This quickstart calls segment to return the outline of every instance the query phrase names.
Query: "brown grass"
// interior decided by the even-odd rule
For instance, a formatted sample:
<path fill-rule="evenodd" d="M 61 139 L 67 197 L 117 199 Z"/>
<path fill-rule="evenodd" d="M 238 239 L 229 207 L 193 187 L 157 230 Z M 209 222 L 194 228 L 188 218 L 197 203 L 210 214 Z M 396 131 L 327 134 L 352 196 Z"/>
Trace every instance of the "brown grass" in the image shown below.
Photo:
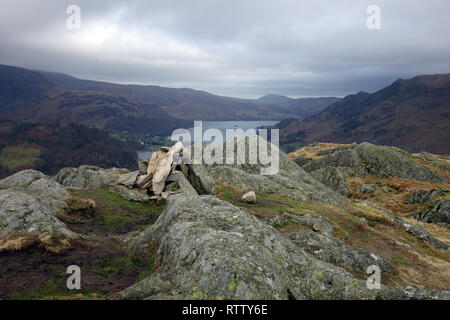
<path fill-rule="evenodd" d="M 348 146 L 347 144 L 325 143 L 319 143 L 312 146 L 307 146 L 299 149 L 288 154 L 288 157 L 292 160 L 294 160 L 302 156 L 306 157 L 304 158 L 315 160 L 320 158 L 322 157 L 317 155 L 317 152 L 324 150 L 333 149 L 337 147 L 344 146 Z"/>
<path fill-rule="evenodd" d="M 40 238 L 38 234 L 34 233 L 14 233 L 4 237 L 0 239 L 0 253 L 7 252 L 16 252 L 25 251 L 35 246 L 43 249 L 47 252 L 55 254 L 60 254 L 70 249 L 72 245 L 71 240 L 62 234 L 54 234 L 50 235 Z"/>
<path fill-rule="evenodd" d="M 419 158 L 420 154 L 412 154 L 410 158 L 418 164 L 427 167 L 432 170 L 448 179 L 450 179 L 450 171 L 444 169 L 435 164 L 430 161 L 422 160 L 424 159 Z M 446 164 L 450 165 L 450 156 L 442 155 L 426 154 L 429 156 Z"/>
<path fill-rule="evenodd" d="M 25 250 L 39 243 L 39 238 L 38 234 L 34 233 L 15 233 L 6 236 L 0 239 L 0 253 L 5 252 L 15 252 Z"/>

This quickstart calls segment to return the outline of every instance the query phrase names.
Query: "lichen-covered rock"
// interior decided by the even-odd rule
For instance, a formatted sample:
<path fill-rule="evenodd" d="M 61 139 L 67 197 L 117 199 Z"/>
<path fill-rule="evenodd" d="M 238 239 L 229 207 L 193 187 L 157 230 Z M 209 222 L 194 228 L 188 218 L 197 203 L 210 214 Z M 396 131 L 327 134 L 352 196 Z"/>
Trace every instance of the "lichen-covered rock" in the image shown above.
<path fill-rule="evenodd" d="M 197 190 L 193 188 L 193 187 L 189 182 L 183 173 L 179 171 L 174 171 L 171 175 L 171 179 L 174 180 L 178 183 L 179 191 L 186 194 L 193 196 L 198 196 L 198 194 Z"/>
<path fill-rule="evenodd" d="M 324 201 L 338 206 L 343 201 L 347 201 L 347 199 L 337 194 L 308 174 L 275 146 L 258 136 L 251 136 L 249 137 L 236 137 L 234 138 L 237 143 L 245 143 L 247 151 L 249 148 L 249 143 L 256 143 L 260 146 L 266 144 L 268 150 L 278 154 L 278 173 L 270 175 L 261 175 L 261 169 L 267 167 L 261 163 L 255 164 L 250 164 L 248 160 L 250 156 L 249 154 L 244 164 L 237 164 L 237 147 L 235 150 L 231 164 L 221 164 L 205 165 L 206 169 L 214 179 L 220 179 L 228 181 L 244 190 L 251 190 L 262 193 L 273 193 L 288 194 L 298 199 L 306 201 L 309 200 Z M 226 142 L 224 148 L 226 153 Z"/>
<path fill-rule="evenodd" d="M 138 162 L 138 166 L 139 174 L 144 175 L 149 174 L 147 173 L 149 162 L 148 160 L 139 160 Z"/>
<path fill-rule="evenodd" d="M 421 211 L 415 214 L 413 218 L 429 223 L 433 223 L 440 224 L 444 226 L 450 230 L 450 200 L 440 199 L 433 202 L 432 206 Z"/>
<path fill-rule="evenodd" d="M 406 202 L 406 203 L 411 204 L 417 204 L 415 203 L 423 204 L 433 199 L 433 198 L 447 194 L 449 192 L 446 190 L 438 189 L 434 189 L 426 191 L 419 189 L 418 189 L 407 195 Z"/>
<path fill-rule="evenodd" d="M 357 171 L 357 173 L 361 175 L 365 173 L 364 166 L 360 156 L 353 146 L 337 150 L 333 149 L 331 153 L 326 155 L 316 160 L 311 160 L 306 163 L 301 167 L 308 172 L 314 171 L 328 166 L 335 167 L 344 167 L 351 168 Z"/>
<path fill-rule="evenodd" d="M 137 189 L 130 189 L 127 187 L 123 185 L 117 185 L 110 188 L 111 191 L 119 195 L 123 198 L 131 201 L 140 202 L 147 202 L 151 201 L 151 197 L 149 196 L 145 190 Z"/>
<path fill-rule="evenodd" d="M 316 226 L 318 226 L 321 232 L 331 235 L 333 234 L 333 228 L 330 223 L 325 220 L 322 216 L 315 217 L 309 214 L 303 215 L 295 215 L 291 214 L 284 212 L 286 213 L 269 218 L 265 218 L 263 221 L 270 225 L 274 227 L 278 227 L 284 224 L 289 223 L 294 223 L 302 225 L 308 227 L 312 229 Z"/>
<path fill-rule="evenodd" d="M 308 214 L 302 216 L 284 213 L 283 214 L 273 218 L 264 219 L 265 222 L 273 226 L 280 226 L 286 223 L 294 223 L 309 227 L 311 231 L 301 231 L 283 235 L 292 241 L 304 250 L 321 260 L 329 263 L 351 267 L 353 269 L 365 272 L 370 265 L 378 265 L 383 272 L 392 272 L 390 264 L 384 259 L 364 249 L 353 247 L 334 237 L 332 225 L 321 216 L 315 217 Z M 321 233 L 313 233 L 312 231 Z"/>
<path fill-rule="evenodd" d="M 60 212 L 52 203 L 54 200 L 31 195 L 20 191 L 4 190 L 0 190 L 0 238 L 9 234 L 18 232 L 37 233 L 41 235 L 45 235 L 55 233 L 62 233 L 69 237 L 78 237 L 78 235 L 67 228 L 55 215 Z"/>
<path fill-rule="evenodd" d="M 204 166 L 199 164 L 191 164 L 188 169 L 188 179 L 192 186 L 196 189 L 198 193 L 203 195 L 210 194 L 215 186 L 215 181 Z"/>
<path fill-rule="evenodd" d="M 365 272 L 370 265 L 377 265 L 382 272 L 392 272 L 392 269 L 389 263 L 381 257 L 361 248 L 353 247 L 331 235 L 326 233 L 317 233 L 306 231 L 298 231 L 300 232 L 285 234 L 288 238 L 304 250 L 321 260 L 333 264 L 351 267 L 353 269 Z"/>
<path fill-rule="evenodd" d="M 155 239 L 159 245 L 157 260 L 159 267 L 157 273 L 120 292 L 122 299 L 144 299 L 178 297 L 190 299 L 373 299 L 387 295 L 392 299 L 408 298 L 403 288 L 387 288 L 383 286 L 381 290 L 368 290 L 365 281 L 358 280 L 345 270 L 319 260 L 304 251 L 292 241 L 283 237 L 279 232 L 262 221 L 224 201 L 211 196 L 193 196 L 183 193 L 169 197 L 168 205 L 155 224 L 139 235 L 130 248 L 134 251 L 144 247 Z"/>
<path fill-rule="evenodd" d="M 411 159 L 407 153 L 397 148 L 384 146 L 378 146 L 365 142 L 358 145 L 352 145 L 337 150 L 318 159 L 307 163 L 302 167 L 308 172 L 316 170 L 327 166 L 351 168 L 355 175 L 359 175 L 372 174 L 382 178 L 393 177 L 397 177 L 422 181 L 439 182 L 449 181 L 444 177 L 424 166 L 419 165 Z"/>
<path fill-rule="evenodd" d="M 130 189 L 134 187 L 139 174 L 139 171 L 136 171 L 121 175 L 120 175 L 117 182 L 120 186 L 121 185 L 125 186 Z"/>
<path fill-rule="evenodd" d="M 320 182 L 328 187 L 332 190 L 342 195 L 343 196 L 348 197 L 349 193 L 348 187 L 343 173 L 340 168 L 327 166 L 313 171 L 309 172 L 309 174 Z"/>
<path fill-rule="evenodd" d="M 60 184 L 67 187 L 87 189 L 93 189 L 107 187 L 116 184 L 118 179 L 118 175 L 106 170 L 99 167 L 83 165 L 78 168 L 64 168 L 59 171 L 54 178 Z"/>
<path fill-rule="evenodd" d="M 60 201 L 64 201 L 71 196 L 64 187 L 39 171 L 29 169 L 21 171 L 0 181 L 0 189 L 6 189 L 14 191 L 21 191 L 38 196 L 49 198 Z"/>
<path fill-rule="evenodd" d="M 61 232 L 70 237 L 77 237 L 78 235 L 67 228 L 56 216 L 64 212 L 67 208 L 67 202 L 70 198 L 70 194 L 59 184 L 40 172 L 33 170 L 24 170 L 0 181 L 0 237 L 16 232 L 34 232 L 40 234 L 49 234 L 57 232 Z"/>
<path fill-rule="evenodd" d="M 372 184 L 363 184 L 359 189 L 360 192 L 364 194 L 371 194 L 375 193 L 376 189 L 376 186 Z"/>

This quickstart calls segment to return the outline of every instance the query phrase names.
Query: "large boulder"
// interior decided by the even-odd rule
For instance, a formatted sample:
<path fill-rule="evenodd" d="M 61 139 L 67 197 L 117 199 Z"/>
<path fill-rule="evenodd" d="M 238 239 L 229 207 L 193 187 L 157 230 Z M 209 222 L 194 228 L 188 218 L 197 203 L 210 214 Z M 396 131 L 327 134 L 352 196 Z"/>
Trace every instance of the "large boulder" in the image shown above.
<path fill-rule="evenodd" d="M 192 186 L 196 189 L 198 193 L 203 194 L 211 194 L 211 193 L 215 186 L 215 182 L 213 178 L 209 173 L 207 169 L 203 165 L 199 164 L 191 164 L 188 169 L 188 179 Z"/>
<path fill-rule="evenodd" d="M 435 182 L 442 182 L 448 180 L 426 167 L 419 165 L 411 159 L 409 158 L 409 154 L 397 148 L 382 146 L 378 146 L 368 143 L 361 143 L 356 149 L 362 160 L 365 164 L 366 169 L 369 174 L 373 174 L 383 178 L 393 176 L 408 179 Z"/>
<path fill-rule="evenodd" d="M 74 238 L 79 236 L 67 228 L 65 224 L 60 221 L 55 215 L 62 212 L 56 208 L 52 199 L 31 195 L 20 191 L 4 190 L 0 190 L 0 238 L 9 234 L 22 232 L 29 233 L 37 233 L 41 235 L 45 235 L 55 233 L 61 233 Z"/>
<path fill-rule="evenodd" d="M 420 189 L 418 189 L 409 194 L 408 194 L 406 199 L 406 203 L 410 204 L 414 204 L 418 203 L 420 204 L 424 204 L 429 201 L 436 197 L 444 195 L 448 193 L 448 191 L 446 190 L 438 189 L 434 189 L 425 191 Z"/>
<path fill-rule="evenodd" d="M 421 211 L 415 214 L 414 217 L 419 220 L 429 223 L 433 223 L 440 224 L 444 226 L 450 230 L 450 200 L 440 199 L 433 202 L 432 206 Z"/>
<path fill-rule="evenodd" d="M 57 232 L 62 233 L 70 237 L 77 237 L 78 235 L 68 229 L 56 216 L 65 212 L 70 195 L 63 186 L 53 180 L 40 172 L 33 170 L 24 170 L 0 181 L 0 237 L 17 232 L 34 232 L 42 235 L 51 234 Z"/>
<path fill-rule="evenodd" d="M 134 187 L 136 184 L 137 179 L 139 174 L 139 171 L 135 171 L 133 172 L 132 172 L 120 175 L 117 181 L 118 184 L 121 185 L 125 186 L 130 189 Z"/>
<path fill-rule="evenodd" d="M 351 145 L 344 148 L 333 149 L 325 154 L 319 159 L 309 161 L 302 166 L 305 170 L 309 172 L 323 168 L 328 166 L 349 168 L 353 175 L 359 175 L 372 174 L 382 178 L 393 177 L 397 177 L 422 181 L 439 182 L 449 181 L 444 177 L 424 166 L 418 164 L 412 160 L 409 154 L 397 148 L 384 146 L 378 146 L 365 142 L 358 145 Z"/>
<path fill-rule="evenodd" d="M 109 171 L 101 168 L 100 167 L 83 165 L 78 168 L 64 168 L 59 171 L 54 178 L 60 184 L 67 187 L 87 189 L 94 189 L 108 187 L 113 185 L 117 182 L 118 178 L 118 174 Z"/>
<path fill-rule="evenodd" d="M 250 164 L 248 160 L 253 156 L 249 154 L 244 164 L 238 163 L 237 147 L 234 151 L 233 158 L 229 163 L 234 164 L 219 164 L 205 165 L 205 168 L 214 179 L 219 179 L 226 180 L 239 187 L 243 190 L 253 190 L 260 193 L 275 193 L 288 194 L 298 199 L 306 201 L 311 200 L 322 201 L 337 205 L 344 201 L 348 201 L 345 198 L 337 194 L 315 179 L 301 168 L 285 154 L 279 150 L 279 148 L 268 142 L 259 136 L 244 137 L 241 136 L 233 138 L 236 143 L 245 143 L 247 151 L 250 143 L 257 143 L 258 149 L 265 143 L 267 149 L 278 154 L 278 170 L 275 174 L 261 175 L 261 169 L 269 167 L 258 162 L 257 164 Z M 223 149 L 226 150 L 226 142 Z"/>
<path fill-rule="evenodd" d="M 308 231 L 300 231 L 295 233 L 290 233 L 285 235 L 302 249 L 321 260 L 336 265 L 347 266 L 355 270 L 366 272 L 367 268 L 372 265 L 377 265 L 382 272 L 392 272 L 392 269 L 389 263 L 381 257 L 364 249 L 350 246 L 332 235 L 325 233 L 319 233 Z"/>
<path fill-rule="evenodd" d="M 344 175 L 340 168 L 327 166 L 310 172 L 310 175 L 329 188 L 343 196 L 348 197 L 349 193 L 348 186 Z"/>
<path fill-rule="evenodd" d="M 368 266 L 373 265 L 377 265 L 384 272 L 393 272 L 390 264 L 384 259 L 364 249 L 351 246 L 340 240 L 334 236 L 334 230 L 331 224 L 325 220 L 322 216 L 315 217 L 309 214 L 299 216 L 287 213 L 284 213 L 273 218 L 267 218 L 264 221 L 272 226 L 280 226 L 287 223 L 293 224 L 297 224 L 308 227 L 309 231 L 304 230 L 296 232 L 284 234 L 284 236 L 292 241 L 304 250 L 319 259 L 323 261 L 337 265 L 346 266 L 358 271 L 366 272 Z"/>
<path fill-rule="evenodd" d="M 379 297 L 394 299 L 409 298 L 410 291 L 403 288 L 389 288 L 382 286 L 382 290 L 368 290 L 365 281 L 358 280 L 343 269 L 316 259 L 290 240 L 285 238 L 276 230 L 250 214 L 212 196 L 199 196 L 183 193 L 169 197 L 168 205 L 155 224 L 140 234 L 132 244 L 130 250 L 135 251 L 145 248 L 150 242 L 155 241 L 159 244 L 157 260 L 159 267 L 157 273 L 120 292 L 122 299 L 151 299 L 166 298 L 189 299 L 373 299 Z M 424 297 L 443 297 L 446 293 L 425 291 Z"/>
<path fill-rule="evenodd" d="M 40 196 L 58 201 L 63 201 L 68 199 L 70 195 L 62 185 L 54 181 L 49 177 L 38 171 L 30 169 L 28 170 L 21 171 L 0 181 L 0 190 L 7 189 L 11 191 L 22 191 L 36 196 Z"/>

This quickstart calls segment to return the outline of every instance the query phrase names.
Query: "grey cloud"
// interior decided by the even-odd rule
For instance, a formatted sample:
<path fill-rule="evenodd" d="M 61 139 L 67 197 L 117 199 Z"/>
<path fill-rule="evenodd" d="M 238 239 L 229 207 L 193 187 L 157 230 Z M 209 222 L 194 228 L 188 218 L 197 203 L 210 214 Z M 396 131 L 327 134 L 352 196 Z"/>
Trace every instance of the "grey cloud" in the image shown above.
<path fill-rule="evenodd" d="M 218 94 L 243 97 L 256 97 L 270 92 L 295 96 L 341 96 L 359 91 L 375 91 L 397 79 L 422 74 L 450 72 L 450 43 L 448 39 L 450 2 L 437 0 L 414 0 L 308 1 L 290 0 L 268 1 L 255 0 L 229 1 L 216 0 L 106 1 L 85 1 L 15 0 L 0 3 L 0 62 L 35 69 L 65 72 L 79 77 L 124 83 L 152 84 L 177 87 L 190 87 Z M 82 11 L 82 31 L 68 31 L 65 26 L 67 16 L 65 9 L 72 3 L 78 4 Z M 366 28 L 366 8 L 373 3 L 381 7 L 382 30 L 372 32 Z"/>

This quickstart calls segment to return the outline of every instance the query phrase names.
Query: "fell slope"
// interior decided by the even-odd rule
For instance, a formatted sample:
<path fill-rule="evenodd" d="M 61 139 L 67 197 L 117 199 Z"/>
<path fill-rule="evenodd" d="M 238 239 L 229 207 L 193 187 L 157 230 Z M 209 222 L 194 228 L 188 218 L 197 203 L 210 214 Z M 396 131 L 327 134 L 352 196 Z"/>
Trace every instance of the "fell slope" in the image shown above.
<path fill-rule="evenodd" d="M 125 96 L 139 103 L 156 105 L 175 118 L 191 120 L 277 120 L 285 118 L 289 115 L 289 111 L 270 103 L 263 103 L 251 100 L 226 97 L 215 95 L 204 91 L 200 91 L 187 88 L 169 88 L 157 86 L 141 85 L 124 85 L 97 81 L 83 80 L 67 75 L 58 73 L 39 72 L 45 77 L 53 83 L 63 88 L 70 90 L 103 92 L 107 94 L 120 95 Z"/>
<path fill-rule="evenodd" d="M 0 83 L 3 87 L 0 91 L 0 110 L 3 119 L 19 121 L 33 121 L 37 122 L 48 121 L 56 121 L 64 123 L 77 123 L 117 131 L 125 131 L 155 135 L 169 135 L 174 129 L 191 125 L 187 121 L 176 119 L 170 116 L 157 106 L 150 103 L 140 103 L 118 93 L 110 93 L 91 91 L 81 91 L 63 88 L 53 83 L 40 73 L 20 68 L 5 66 L 0 65 Z"/>
<path fill-rule="evenodd" d="M 420 152 L 424 151 L 441 154 L 450 154 L 450 129 L 449 125 L 450 117 L 450 74 L 420 76 L 406 80 L 398 80 L 389 86 L 372 94 L 363 92 L 345 97 L 344 99 L 331 105 L 319 114 L 310 117 L 303 121 L 292 120 L 283 132 L 286 136 L 285 143 L 297 143 L 305 145 L 315 142 L 356 143 L 366 141 L 377 144 L 395 146 L 413 152 Z"/>
<path fill-rule="evenodd" d="M 136 167 L 136 146 L 131 145 L 110 136 L 108 132 L 80 125 L 72 124 L 64 125 L 53 123 L 20 123 L 9 121 L 0 121 L 0 177 L 4 177 L 19 171 L 30 168 L 37 169 L 47 174 L 55 174 L 60 168 L 72 166 L 78 167 L 83 164 L 96 165 L 107 167 L 125 167 L 132 168 Z"/>

